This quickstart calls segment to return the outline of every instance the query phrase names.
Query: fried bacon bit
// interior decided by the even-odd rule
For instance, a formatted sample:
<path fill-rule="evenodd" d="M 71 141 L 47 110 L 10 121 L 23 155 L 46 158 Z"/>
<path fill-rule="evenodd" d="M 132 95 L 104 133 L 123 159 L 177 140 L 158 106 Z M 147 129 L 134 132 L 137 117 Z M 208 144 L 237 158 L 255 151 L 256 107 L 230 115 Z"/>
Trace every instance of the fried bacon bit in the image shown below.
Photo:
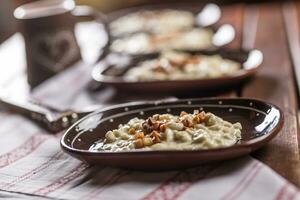
<path fill-rule="evenodd" d="M 138 139 L 134 141 L 135 148 L 140 148 L 144 147 L 143 140 L 142 139 Z"/>
<path fill-rule="evenodd" d="M 197 115 L 200 119 L 200 123 L 201 122 L 205 121 L 206 116 L 204 111 L 203 111 Z"/>
<path fill-rule="evenodd" d="M 165 132 L 167 127 L 165 124 L 161 124 L 159 127 L 159 131 L 161 132 Z"/>
<path fill-rule="evenodd" d="M 205 113 L 203 110 L 202 112 L 196 115 L 193 119 L 193 121 L 197 123 L 201 123 L 205 121 L 206 115 L 205 117 Z"/>
<path fill-rule="evenodd" d="M 153 72 L 161 73 L 165 73 L 168 71 L 164 70 L 166 69 L 161 66 L 157 66 L 153 68 L 152 69 Z"/>
<path fill-rule="evenodd" d="M 180 116 L 181 117 L 182 117 L 188 114 L 187 112 L 183 111 L 181 111 Z"/>
<path fill-rule="evenodd" d="M 184 126 L 187 127 L 192 127 L 193 125 L 192 121 L 188 119 L 184 119 L 181 121 Z"/>
<path fill-rule="evenodd" d="M 198 123 L 196 124 L 201 123 L 200 117 L 197 115 L 193 117 L 193 122 Z"/>
<path fill-rule="evenodd" d="M 151 132 L 150 136 L 152 139 L 153 143 L 159 143 L 161 140 L 161 134 L 160 133 L 156 131 L 152 131 L 152 134 Z"/>
<path fill-rule="evenodd" d="M 188 60 L 187 58 L 185 64 L 184 62 L 185 65 L 190 64 L 196 64 L 201 62 L 202 58 L 199 56 L 191 56 Z"/>
<path fill-rule="evenodd" d="M 153 130 L 152 126 L 151 125 L 150 126 L 146 120 L 144 123 L 143 121 L 142 127 L 143 131 L 147 134 L 152 132 Z"/>
<path fill-rule="evenodd" d="M 155 119 L 159 118 L 159 115 L 155 115 L 157 116 L 152 117 L 154 118 L 150 117 L 142 124 L 142 128 L 145 133 L 148 134 L 155 130 L 159 130 L 160 125 L 162 124 L 160 123 Z"/>
<path fill-rule="evenodd" d="M 185 61 L 185 59 L 168 59 L 170 64 L 172 65 L 170 66 L 177 66 L 181 68 L 182 68 L 183 65 Z"/>
<path fill-rule="evenodd" d="M 159 130 L 160 124 L 159 122 L 155 122 L 152 127 L 153 127 L 153 130 Z"/>
<path fill-rule="evenodd" d="M 143 132 L 139 132 L 141 133 L 137 133 L 134 135 L 135 139 L 143 139 L 145 137 Z"/>
<path fill-rule="evenodd" d="M 159 114 L 155 114 L 154 116 L 153 114 L 153 120 L 154 118 L 157 122 L 160 118 Z"/>
<path fill-rule="evenodd" d="M 136 132 L 137 131 L 133 128 L 130 128 L 128 131 L 129 134 L 134 135 Z"/>
<path fill-rule="evenodd" d="M 149 117 L 147 120 L 147 123 L 150 125 L 152 125 L 156 122 L 153 118 Z"/>

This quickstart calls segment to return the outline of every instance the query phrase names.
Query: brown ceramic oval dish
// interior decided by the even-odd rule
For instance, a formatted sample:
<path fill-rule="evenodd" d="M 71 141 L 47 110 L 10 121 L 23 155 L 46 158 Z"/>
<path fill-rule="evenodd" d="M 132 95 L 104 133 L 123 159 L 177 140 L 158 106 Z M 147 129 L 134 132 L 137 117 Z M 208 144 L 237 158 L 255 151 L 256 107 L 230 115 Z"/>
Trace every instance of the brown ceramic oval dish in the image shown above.
<path fill-rule="evenodd" d="M 220 19 L 221 15 L 221 10 L 219 6 L 215 4 L 211 3 L 205 5 L 197 3 L 193 4 L 194 3 L 184 3 L 180 2 L 182 3 L 159 3 L 148 5 L 141 5 L 122 9 L 111 12 L 107 14 L 107 19 L 108 23 L 110 23 L 118 19 L 119 18 L 129 14 L 134 13 L 146 11 L 156 11 L 168 9 L 169 10 L 187 11 L 192 13 L 195 17 L 195 22 L 194 26 L 197 27 L 207 27 L 211 26 L 216 23 Z M 110 30 L 112 37 L 116 38 L 117 37 L 124 36 L 113 32 L 114 31 Z M 151 32 L 151 30 L 149 30 L 145 32 Z"/>
<path fill-rule="evenodd" d="M 145 102 L 137 102 L 124 104 L 115 106 L 97 111 L 83 118 L 66 131 L 61 140 L 61 145 L 64 151 L 74 157 L 91 164 L 95 164 L 132 169 L 145 170 L 168 170 L 195 166 L 204 163 L 230 159 L 248 154 L 260 148 L 271 140 L 280 130 L 283 124 L 283 115 L 281 110 L 277 107 L 271 104 L 262 101 L 251 99 L 193 99 L 165 101 Z M 235 145 L 229 147 L 209 150 L 189 150 L 147 151 L 139 150 L 119 152 L 92 152 L 88 150 L 95 142 L 104 137 L 107 131 L 117 128 L 118 125 L 126 123 L 134 117 L 146 118 L 155 114 L 171 113 L 177 115 L 183 110 L 187 112 L 193 112 L 194 109 L 198 109 L 213 113 L 232 123 L 239 122 L 243 125 L 241 142 Z"/>
<path fill-rule="evenodd" d="M 192 5 L 184 3 L 179 3 L 175 4 L 166 4 L 148 5 L 140 6 L 124 9 L 117 11 L 111 13 L 107 15 L 108 19 L 108 24 L 119 18 L 126 15 L 131 13 L 135 13 L 141 11 L 152 11 L 157 10 L 172 9 L 182 11 L 188 11 L 194 14 L 195 18 L 195 22 L 194 27 L 205 27 L 213 31 L 212 41 L 212 45 L 209 49 L 221 48 L 225 46 L 234 40 L 235 36 L 235 30 L 233 26 L 229 24 L 224 24 L 220 26 L 216 26 L 215 23 L 220 19 L 221 15 L 221 11 L 219 7 L 215 4 L 208 4 L 204 6 L 198 4 Z M 116 39 L 132 35 L 139 32 L 143 32 L 149 34 L 153 34 L 150 30 L 143 30 L 136 32 L 128 33 L 120 35 L 115 34 L 112 29 L 110 31 L 111 39 L 111 43 Z M 147 55 L 153 53 L 157 52 L 146 53 L 140 52 L 135 53 L 123 51 L 117 53 L 121 53 L 131 55 Z"/>
<path fill-rule="evenodd" d="M 212 55 L 220 55 L 224 58 L 233 60 L 239 62 L 241 65 L 241 69 L 231 75 L 222 77 L 201 79 L 179 80 L 168 80 L 138 81 L 125 79 L 123 76 L 130 68 L 135 67 L 138 63 L 155 58 L 159 55 L 155 54 L 144 56 L 139 56 L 135 57 L 116 54 L 111 54 L 109 55 L 95 66 L 92 72 L 92 78 L 104 86 L 112 86 L 117 89 L 129 91 L 150 92 L 160 92 L 177 93 L 194 90 L 201 91 L 207 91 L 221 88 L 231 86 L 246 80 L 255 74 L 263 60 L 263 54 L 258 50 L 243 51 L 223 50 L 217 50 L 213 51 L 185 51 L 193 54 Z"/>

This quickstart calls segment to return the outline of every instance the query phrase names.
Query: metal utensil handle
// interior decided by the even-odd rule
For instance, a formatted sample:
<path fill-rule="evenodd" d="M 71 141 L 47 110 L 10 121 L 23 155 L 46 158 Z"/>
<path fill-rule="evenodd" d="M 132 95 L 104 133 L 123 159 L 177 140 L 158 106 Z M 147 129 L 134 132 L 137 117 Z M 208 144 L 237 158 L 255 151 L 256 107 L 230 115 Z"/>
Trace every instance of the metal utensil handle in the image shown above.
<path fill-rule="evenodd" d="M 20 114 L 31 120 L 35 122 L 43 128 L 49 131 L 49 132 L 56 133 L 67 128 L 71 125 L 81 117 L 87 114 L 89 113 L 87 112 L 81 113 L 77 113 L 72 111 L 58 112 L 56 113 L 51 111 L 45 107 L 39 104 L 34 103 L 29 101 L 18 101 L 14 100 L 11 98 L 0 97 L 0 107 L 15 113 Z"/>

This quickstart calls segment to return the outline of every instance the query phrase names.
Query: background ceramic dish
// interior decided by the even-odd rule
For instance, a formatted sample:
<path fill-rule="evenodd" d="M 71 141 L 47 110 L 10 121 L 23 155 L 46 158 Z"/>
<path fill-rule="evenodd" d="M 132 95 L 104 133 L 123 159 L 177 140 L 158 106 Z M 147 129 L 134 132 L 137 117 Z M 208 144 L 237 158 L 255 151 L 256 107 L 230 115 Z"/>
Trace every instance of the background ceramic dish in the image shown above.
<path fill-rule="evenodd" d="M 158 92 L 179 93 L 193 90 L 204 91 L 212 90 L 230 86 L 241 82 L 254 75 L 263 61 L 263 55 L 259 50 L 243 51 L 218 50 L 214 51 L 184 51 L 186 52 L 190 52 L 194 54 L 198 54 L 209 55 L 218 54 L 225 58 L 237 61 L 242 65 L 242 69 L 228 76 L 214 78 L 183 80 L 171 80 L 161 81 L 157 80 L 149 81 L 137 81 L 125 79 L 122 76 L 129 68 L 134 67 L 140 62 L 148 59 L 152 59 L 158 56 L 158 54 L 154 54 L 145 56 L 140 56 L 134 57 L 117 54 L 110 54 L 102 61 L 95 66 L 92 74 L 92 78 L 104 86 L 112 86 L 118 89 L 126 91 L 151 92 Z"/>
<path fill-rule="evenodd" d="M 283 124 L 283 115 L 281 110 L 277 107 L 271 104 L 256 100 L 250 99 L 215 99 L 195 99 L 164 101 L 148 102 L 138 102 L 119 105 L 97 111 L 85 117 L 72 126 L 63 136 L 61 140 L 61 145 L 64 151 L 73 156 L 88 163 L 133 169 L 146 170 L 165 170 L 189 167 L 208 162 L 225 160 L 248 154 L 260 148 L 273 138 L 281 128 Z M 108 130 L 115 129 L 119 124 L 128 122 L 131 118 L 135 117 L 146 118 L 154 114 L 171 113 L 177 115 L 183 110 L 191 113 L 194 109 L 198 109 L 213 113 L 233 123 L 240 122 L 243 126 L 241 143 L 230 147 L 209 150 L 179 151 L 181 150 L 158 151 L 145 151 L 141 150 L 118 152 L 93 152 L 89 151 L 90 146 L 103 137 Z"/>
<path fill-rule="evenodd" d="M 135 7 L 124 9 L 117 11 L 111 13 L 107 15 L 108 17 L 108 24 L 122 16 L 139 11 L 159 10 L 168 9 L 172 9 L 185 11 L 189 11 L 195 15 L 195 22 L 194 27 L 205 27 L 210 29 L 214 32 L 212 42 L 212 47 L 208 49 L 213 49 L 222 47 L 228 44 L 235 39 L 235 30 L 233 26 L 229 24 L 225 24 L 220 26 L 213 25 L 220 19 L 221 15 L 221 9 L 215 4 L 208 4 L 204 6 L 197 4 L 194 5 L 182 3 L 174 4 L 161 4 L 149 6 L 149 5 Z M 110 44 L 116 39 L 122 37 L 131 35 L 138 32 L 136 32 L 119 35 L 114 34 L 112 30 L 110 30 Z M 128 53 L 130 52 L 118 52 L 123 54 L 132 55 L 147 55 L 150 53 Z M 151 34 L 151 31 L 137 31 L 139 32 L 143 32 Z"/>
<path fill-rule="evenodd" d="M 203 6 L 203 4 L 201 5 L 202 4 L 191 5 L 191 3 L 171 3 L 173 4 L 167 3 L 159 3 L 161 4 L 149 5 L 145 5 L 128 8 L 122 9 L 112 12 L 107 15 L 107 21 L 110 23 L 125 15 L 138 12 L 148 11 L 152 11 L 168 9 L 174 10 L 185 11 L 191 12 L 195 17 L 195 24 L 193 24 L 197 27 L 206 27 L 211 26 L 217 22 L 220 19 L 221 15 L 221 10 L 219 6 L 215 4 L 207 4 Z M 119 37 L 124 35 L 117 35 L 111 31 L 111 35 L 114 37 Z"/>

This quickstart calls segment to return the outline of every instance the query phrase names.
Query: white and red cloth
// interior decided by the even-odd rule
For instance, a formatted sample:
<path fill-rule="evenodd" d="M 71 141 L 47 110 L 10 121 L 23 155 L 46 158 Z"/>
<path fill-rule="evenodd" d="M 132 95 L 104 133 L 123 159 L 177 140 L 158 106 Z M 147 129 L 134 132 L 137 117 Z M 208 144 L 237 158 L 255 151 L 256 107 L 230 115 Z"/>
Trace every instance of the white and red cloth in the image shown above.
<path fill-rule="evenodd" d="M 201 166 L 187 170 L 152 173 L 115 169 L 99 166 L 90 166 L 62 152 L 59 144 L 61 133 L 53 135 L 47 133 L 30 121 L 18 115 L 0 111 L 0 197 L 10 199 L 88 199 L 114 199 L 118 200 L 151 199 L 163 200 L 182 199 L 218 199 L 222 200 L 241 199 L 283 200 L 288 199 L 300 199 L 300 194 L 298 189 L 261 162 L 249 156 L 219 164 Z M 87 92 L 86 88 L 90 78 L 90 67 L 78 62 L 74 67 L 47 81 L 33 92 L 33 96 L 46 103 L 61 108 L 80 108 L 93 104 L 100 104 L 105 105 L 124 100 L 123 96 L 117 96 L 113 91 L 108 89 L 92 94 Z M 135 99 L 128 97 L 124 101 Z"/>

